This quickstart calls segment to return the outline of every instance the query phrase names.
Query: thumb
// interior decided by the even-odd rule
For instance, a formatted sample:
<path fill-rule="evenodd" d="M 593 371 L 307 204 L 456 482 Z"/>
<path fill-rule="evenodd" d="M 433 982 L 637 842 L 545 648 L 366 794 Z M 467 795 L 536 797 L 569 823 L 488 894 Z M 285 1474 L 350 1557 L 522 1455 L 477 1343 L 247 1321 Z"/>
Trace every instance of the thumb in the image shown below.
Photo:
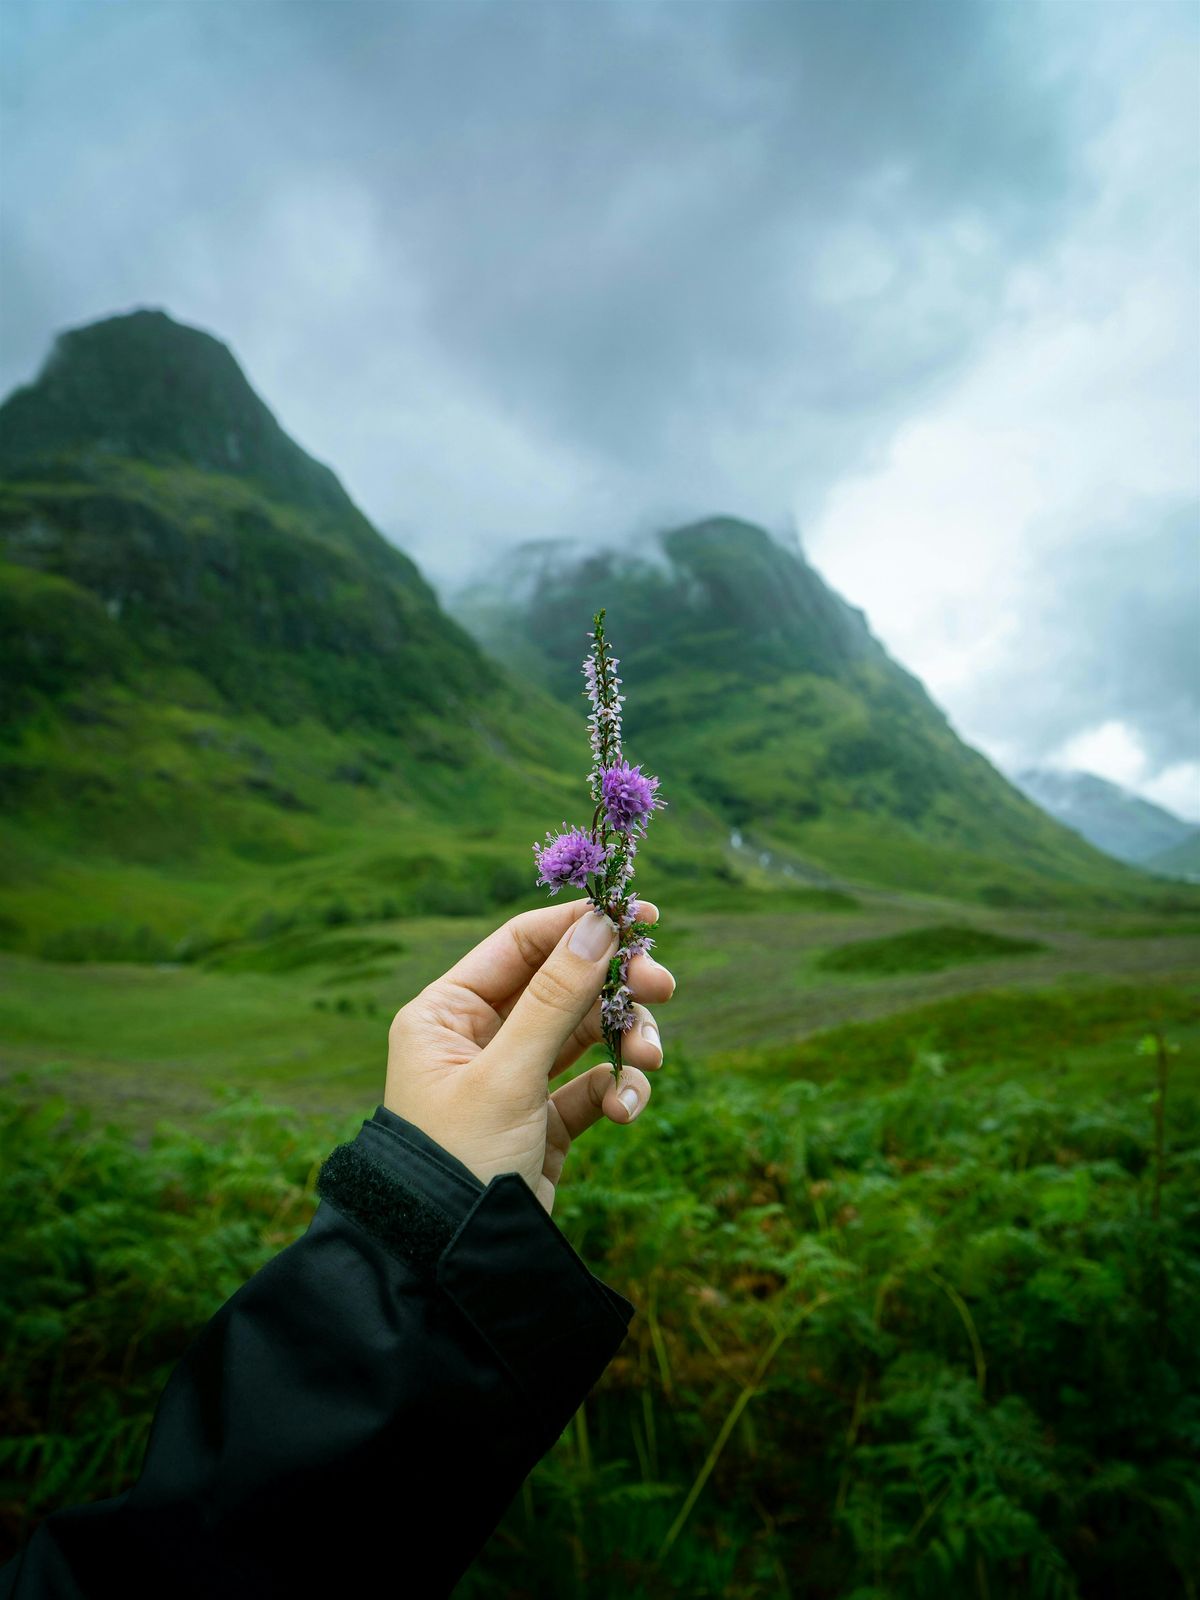
<path fill-rule="evenodd" d="M 606 981 L 609 962 L 617 950 L 617 929 L 609 917 L 593 908 L 577 918 L 534 974 L 494 1038 L 481 1055 L 523 1084 L 544 1088 L 553 1063 L 566 1042 L 593 1007 Z"/>

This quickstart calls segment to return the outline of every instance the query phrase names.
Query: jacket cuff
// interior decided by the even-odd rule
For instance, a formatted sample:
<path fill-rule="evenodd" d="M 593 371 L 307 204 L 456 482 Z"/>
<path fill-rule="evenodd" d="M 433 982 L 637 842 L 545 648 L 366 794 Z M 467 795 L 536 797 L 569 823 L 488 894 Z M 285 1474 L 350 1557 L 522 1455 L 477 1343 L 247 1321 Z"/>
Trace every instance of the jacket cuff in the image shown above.
<path fill-rule="evenodd" d="M 433 1280 L 436 1262 L 485 1186 L 473 1172 L 413 1124 L 380 1106 L 352 1143 L 339 1145 L 323 1163 L 316 1184 L 318 1195 L 370 1233 L 390 1254 L 406 1263 L 424 1280 Z"/>
<path fill-rule="evenodd" d="M 521 1176 L 514 1172 L 496 1175 L 486 1187 L 474 1173 L 417 1126 L 380 1105 L 351 1144 L 339 1145 L 324 1163 L 316 1183 L 319 1196 L 371 1234 L 386 1250 L 446 1296 L 487 1344 L 542 1419 L 551 1442 L 620 1347 L 636 1308 L 631 1302 L 592 1273 Z"/>

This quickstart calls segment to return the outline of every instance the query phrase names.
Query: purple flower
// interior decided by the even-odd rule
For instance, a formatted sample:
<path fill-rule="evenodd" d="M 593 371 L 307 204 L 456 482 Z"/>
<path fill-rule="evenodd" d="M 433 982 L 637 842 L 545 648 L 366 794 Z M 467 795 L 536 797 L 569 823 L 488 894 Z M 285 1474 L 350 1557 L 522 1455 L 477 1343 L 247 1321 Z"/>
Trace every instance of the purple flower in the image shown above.
<path fill-rule="evenodd" d="M 631 1002 L 631 992 L 625 984 L 621 982 L 610 995 L 607 991 L 601 998 L 601 1014 L 602 1026 L 608 1033 L 619 1034 L 629 1030 L 636 1019 Z"/>
<path fill-rule="evenodd" d="M 543 846 L 534 843 L 535 860 L 539 870 L 537 885 L 549 885 L 552 896 L 558 889 L 568 884 L 584 889 L 589 874 L 601 873 L 609 852 L 603 845 L 592 840 L 588 832 L 575 828 L 552 837 L 548 831 L 546 836 L 548 843 Z"/>
<path fill-rule="evenodd" d="M 645 832 L 647 820 L 654 809 L 663 807 L 665 803 L 655 797 L 660 779 L 643 775 L 639 766 L 631 766 L 623 759 L 619 764 L 603 768 L 600 774 L 602 798 L 609 825 L 619 832 Z"/>

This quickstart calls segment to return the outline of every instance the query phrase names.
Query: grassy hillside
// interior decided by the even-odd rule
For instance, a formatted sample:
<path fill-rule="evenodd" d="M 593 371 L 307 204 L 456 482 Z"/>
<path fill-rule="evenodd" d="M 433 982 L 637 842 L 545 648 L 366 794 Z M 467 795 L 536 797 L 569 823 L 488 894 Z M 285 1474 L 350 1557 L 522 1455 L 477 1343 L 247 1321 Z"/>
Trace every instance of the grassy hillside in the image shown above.
<path fill-rule="evenodd" d="M 432 913 L 468 913 L 544 902 L 535 885 L 531 843 L 565 818 L 587 818 L 585 720 L 491 671 L 464 720 L 411 712 L 402 731 L 361 724 L 338 728 L 309 714 L 285 722 L 228 703 L 197 675 L 148 669 L 139 661 L 123 676 L 79 673 L 72 688 L 56 687 L 0 731 L 0 944 L 63 958 L 125 960 L 193 959 L 223 939 L 272 937 L 300 927 L 328 927 Z M 685 887 L 734 877 L 722 828 L 676 790 L 668 818 L 644 853 L 643 873 Z M 27 641 L 35 634 L 47 678 L 60 671 L 50 645 L 67 658 L 89 646 L 77 615 L 94 622 L 100 640 L 112 622 L 80 591 L 59 580 L 19 573 L 20 582 L 0 590 L 0 610 L 20 587 L 48 605 L 41 619 L 27 606 L 20 617 Z"/>
<path fill-rule="evenodd" d="M 289 441 L 221 343 L 160 313 L 140 312 L 65 334 L 38 380 L 0 407 L 0 942 L 62 959 L 190 959 L 219 943 L 414 914 L 509 908 L 529 898 L 531 840 L 580 813 L 587 759 L 579 668 L 592 611 L 605 603 L 627 676 L 627 751 L 660 773 L 671 802 L 641 865 L 696 908 L 772 896 L 780 907 L 872 882 L 955 893 L 993 904 L 1106 903 L 1184 896 L 1117 870 L 1046 819 L 959 742 L 916 682 L 889 660 L 856 614 L 760 530 L 724 518 L 668 535 L 660 563 L 604 559 L 543 575 L 493 658 L 447 614 L 410 561 L 373 530 L 329 471 Z"/>
<path fill-rule="evenodd" d="M 1200 882 L 1200 829 L 1195 829 L 1185 839 L 1151 858 L 1145 864 L 1150 870 L 1169 876 L 1182 878 L 1194 883 Z"/>
<path fill-rule="evenodd" d="M 626 679 L 637 688 L 626 710 L 633 753 L 682 779 L 756 846 L 802 869 L 820 868 L 850 878 L 911 889 L 937 889 L 992 904 L 1039 904 L 1074 895 L 1100 902 L 1156 893 L 1140 875 L 1124 871 L 1036 807 L 958 737 L 917 680 L 888 658 L 858 613 L 827 588 L 798 552 L 781 546 L 759 527 L 731 518 L 718 518 L 666 531 L 656 547 L 637 555 L 599 554 L 570 561 L 539 546 L 510 563 L 503 602 L 485 579 L 452 603 L 486 648 L 494 644 L 502 627 L 540 645 L 543 681 L 569 705 L 580 691 L 568 623 L 589 593 L 604 592 Z"/>

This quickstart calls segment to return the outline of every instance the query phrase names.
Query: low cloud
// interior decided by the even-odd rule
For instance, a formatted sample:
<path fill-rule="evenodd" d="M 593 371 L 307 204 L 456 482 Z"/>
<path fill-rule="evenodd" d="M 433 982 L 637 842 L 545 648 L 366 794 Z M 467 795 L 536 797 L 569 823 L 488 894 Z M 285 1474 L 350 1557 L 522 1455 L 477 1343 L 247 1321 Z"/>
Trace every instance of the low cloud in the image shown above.
<path fill-rule="evenodd" d="M 1200 756 L 1200 451 L 1196 378 L 1200 354 L 1196 150 L 1178 131 L 1196 114 L 1196 50 L 1144 28 L 1126 34 L 1127 53 L 1118 71 L 1110 51 L 1101 57 L 1113 99 L 1108 119 L 1080 151 L 1093 183 L 1093 200 L 1042 258 L 1011 273 L 997 322 L 967 368 L 945 385 L 935 404 L 917 405 L 874 465 L 835 482 L 808 537 L 809 550 L 829 579 L 862 604 L 890 649 L 924 678 L 963 734 L 1010 769 L 1061 759 L 1071 746 L 1084 761 L 1099 729 L 1121 726 L 1141 754 L 1123 782 L 1188 803 L 1187 773 Z"/>
<path fill-rule="evenodd" d="M 1059 234 L 1086 195 L 1071 152 L 1096 110 L 1054 76 L 1054 32 L 980 0 L 828 5 L 478 3 L 95 7 L 15 0 L 9 7 L 8 188 L 3 264 L 5 380 L 28 377 L 56 328 L 141 303 L 160 305 L 227 338 L 287 425 L 342 472 L 371 515 L 420 554 L 569 533 L 604 538 L 647 515 L 684 518 L 724 510 L 772 522 L 814 506 L 828 484 L 890 430 L 939 376 L 962 367 L 994 317 L 1006 273 Z"/>

